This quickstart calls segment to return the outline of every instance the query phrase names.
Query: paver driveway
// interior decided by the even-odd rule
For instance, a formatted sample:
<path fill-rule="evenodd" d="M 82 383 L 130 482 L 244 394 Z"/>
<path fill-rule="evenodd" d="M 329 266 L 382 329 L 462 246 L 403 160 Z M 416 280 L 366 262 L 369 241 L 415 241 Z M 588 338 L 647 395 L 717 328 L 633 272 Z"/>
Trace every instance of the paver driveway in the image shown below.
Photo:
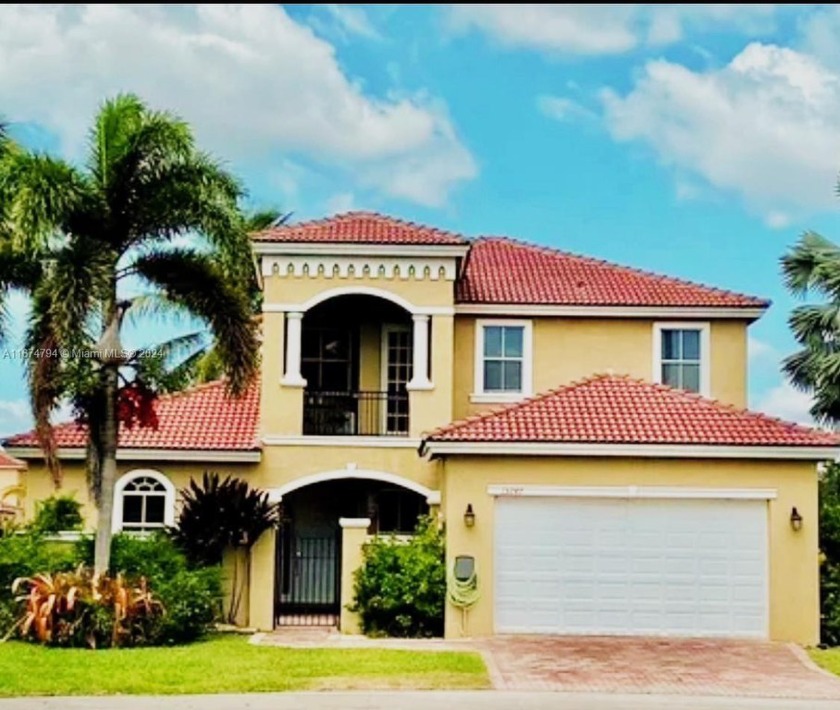
<path fill-rule="evenodd" d="M 802 652 L 787 644 L 764 642 L 712 640 L 596 637 L 498 636 L 481 643 L 497 688 L 508 690 L 551 690 L 583 692 L 638 693 L 822 699 L 840 699 L 840 680 L 816 668 Z"/>

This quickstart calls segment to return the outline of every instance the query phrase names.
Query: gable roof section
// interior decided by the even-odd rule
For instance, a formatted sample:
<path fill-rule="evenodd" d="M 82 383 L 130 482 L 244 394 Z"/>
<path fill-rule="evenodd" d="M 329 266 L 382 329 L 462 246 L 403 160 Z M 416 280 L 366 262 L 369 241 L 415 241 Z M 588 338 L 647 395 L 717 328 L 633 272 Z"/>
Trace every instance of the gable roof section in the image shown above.
<path fill-rule="evenodd" d="M 259 449 L 258 425 L 259 409 L 259 381 L 252 383 L 242 398 L 233 399 L 227 396 L 224 381 L 214 381 L 185 391 L 161 396 L 156 403 L 158 429 L 135 427 L 131 429 L 121 428 L 119 445 L 121 449 L 189 450 L 200 451 L 255 451 Z M 58 449 L 80 449 L 85 447 L 87 433 L 84 427 L 72 422 L 58 425 L 54 429 Z M 9 437 L 5 442 L 5 446 L 25 448 L 39 446 L 34 431 Z"/>
<path fill-rule="evenodd" d="M 507 407 L 448 425 L 429 434 L 425 441 L 434 454 L 433 442 L 617 445 L 691 446 L 701 453 L 704 447 L 825 447 L 827 458 L 831 448 L 840 446 L 839 435 L 809 428 L 731 406 L 693 394 L 625 376 L 597 375 Z"/>
<path fill-rule="evenodd" d="M 770 301 L 619 265 L 596 259 L 501 237 L 481 237 L 472 244 L 462 277 L 457 284 L 456 302 L 466 304 L 522 304 L 577 306 L 673 307 L 767 308 Z"/>
<path fill-rule="evenodd" d="M 257 242 L 294 243 L 396 245 L 443 245 L 462 246 L 468 243 L 465 238 L 457 234 L 370 212 L 350 212 L 324 219 L 274 227 L 254 234 L 251 238 Z"/>

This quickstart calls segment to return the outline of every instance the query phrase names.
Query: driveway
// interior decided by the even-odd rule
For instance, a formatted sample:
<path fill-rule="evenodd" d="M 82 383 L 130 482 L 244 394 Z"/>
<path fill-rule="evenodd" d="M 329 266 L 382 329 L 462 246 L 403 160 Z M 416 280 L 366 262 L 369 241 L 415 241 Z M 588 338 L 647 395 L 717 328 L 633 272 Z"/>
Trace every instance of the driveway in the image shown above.
<path fill-rule="evenodd" d="M 597 637 L 501 636 L 480 642 L 496 689 L 514 691 L 561 691 L 581 693 L 611 693 L 813 699 L 840 700 L 840 680 L 817 668 L 800 649 L 788 644 L 744 641 Z"/>

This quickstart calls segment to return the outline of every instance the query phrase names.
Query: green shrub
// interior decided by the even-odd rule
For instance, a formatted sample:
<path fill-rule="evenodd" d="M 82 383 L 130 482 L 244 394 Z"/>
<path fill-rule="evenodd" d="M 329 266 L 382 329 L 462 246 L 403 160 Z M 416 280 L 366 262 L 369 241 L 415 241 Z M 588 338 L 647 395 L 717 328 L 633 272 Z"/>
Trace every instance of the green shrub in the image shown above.
<path fill-rule="evenodd" d="M 393 537 L 377 537 L 365 547 L 363 564 L 354 575 L 354 600 L 351 610 L 360 614 L 363 632 L 370 635 L 385 635 L 401 637 L 426 637 L 443 635 L 444 611 L 446 588 L 445 553 L 443 534 L 434 519 L 428 516 L 419 522 L 413 537 L 406 541 Z"/>
<path fill-rule="evenodd" d="M 821 594 L 821 643 L 833 646 L 840 645 L 840 464 L 828 464 L 821 475 L 819 487 L 820 525 L 820 547 L 823 558 L 820 570 Z"/>
<path fill-rule="evenodd" d="M 111 571 L 137 583 L 140 578 L 145 578 L 156 599 L 163 604 L 164 613 L 153 618 L 143 629 L 144 644 L 172 644 L 192 641 L 204 635 L 220 614 L 222 593 L 221 572 L 219 567 L 192 568 L 184 555 L 164 533 L 145 537 L 120 534 L 113 537 Z M 0 537 L 0 639 L 4 636 L 20 616 L 20 603 L 15 602 L 10 587 L 16 578 L 74 570 L 79 564 L 90 565 L 93 559 L 93 540 L 85 537 L 74 546 L 46 541 L 38 533 L 28 533 Z M 108 610 L 95 606 L 90 611 L 92 616 L 85 624 L 93 624 L 99 631 L 94 632 L 102 646 L 101 635 L 114 626 Z M 84 634 L 82 640 L 78 643 L 87 644 Z M 134 638 L 131 643 L 142 643 Z"/>
<path fill-rule="evenodd" d="M 32 531 L 44 534 L 52 534 L 64 531 L 79 530 L 83 527 L 83 519 L 81 513 L 81 504 L 70 496 L 52 496 L 37 503 L 35 517 L 31 525 Z"/>
<path fill-rule="evenodd" d="M 146 537 L 122 534 L 115 535 L 112 540 L 111 561 L 111 572 L 124 574 L 129 579 L 144 577 L 148 580 L 150 587 L 164 606 L 165 611 L 154 631 L 154 641 L 158 644 L 187 643 L 204 635 L 220 614 L 222 596 L 221 571 L 219 566 L 197 567 L 190 566 L 186 557 L 165 533 L 159 533 Z M 91 564 L 93 557 L 93 540 L 83 540 L 79 545 L 80 556 L 87 564 Z"/>
<path fill-rule="evenodd" d="M 11 589 L 14 580 L 21 577 L 30 577 L 40 572 L 55 572 L 72 570 L 79 562 L 72 547 L 65 544 L 46 542 L 40 534 L 29 531 L 10 531 L 0 538 L 0 638 L 4 637 L 13 626 L 18 616 L 18 607 Z"/>

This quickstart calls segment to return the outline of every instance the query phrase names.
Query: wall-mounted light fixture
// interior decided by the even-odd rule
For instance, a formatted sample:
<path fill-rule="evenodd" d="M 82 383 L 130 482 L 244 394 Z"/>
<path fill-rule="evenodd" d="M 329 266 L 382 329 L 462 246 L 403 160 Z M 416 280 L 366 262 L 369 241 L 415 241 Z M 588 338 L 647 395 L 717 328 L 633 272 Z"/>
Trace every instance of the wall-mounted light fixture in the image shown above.
<path fill-rule="evenodd" d="M 795 531 L 801 530 L 803 522 L 803 519 L 801 515 L 798 511 L 796 507 L 793 507 L 791 511 L 790 518 L 790 522 L 791 528 Z"/>
<path fill-rule="evenodd" d="M 473 510 L 472 504 L 468 504 L 465 511 L 464 516 L 464 523 L 466 527 L 471 528 L 475 525 L 475 514 Z"/>

